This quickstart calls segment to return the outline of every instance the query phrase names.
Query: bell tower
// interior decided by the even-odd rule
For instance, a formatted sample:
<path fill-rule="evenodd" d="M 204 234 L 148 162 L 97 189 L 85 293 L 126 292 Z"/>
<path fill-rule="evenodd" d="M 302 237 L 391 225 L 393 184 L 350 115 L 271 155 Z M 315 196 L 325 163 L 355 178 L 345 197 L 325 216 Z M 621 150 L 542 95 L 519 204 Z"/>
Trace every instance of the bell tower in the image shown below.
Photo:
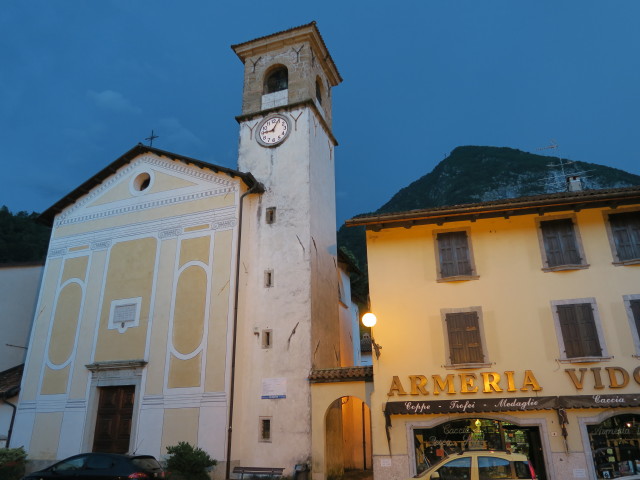
<path fill-rule="evenodd" d="M 339 333 L 334 161 L 334 152 L 337 142 L 332 132 L 332 112 L 331 91 L 342 80 L 316 25 L 312 23 L 231 46 L 244 65 L 244 84 L 241 115 L 237 117 L 240 131 L 238 169 L 252 174 L 266 189 L 261 196 L 247 196 L 240 263 L 236 364 L 232 445 L 229 459 L 233 465 L 285 467 L 285 475 L 293 475 L 293 465 L 308 463 L 311 457 L 311 398 L 308 377 L 312 368 L 328 368 L 341 366 Z"/>

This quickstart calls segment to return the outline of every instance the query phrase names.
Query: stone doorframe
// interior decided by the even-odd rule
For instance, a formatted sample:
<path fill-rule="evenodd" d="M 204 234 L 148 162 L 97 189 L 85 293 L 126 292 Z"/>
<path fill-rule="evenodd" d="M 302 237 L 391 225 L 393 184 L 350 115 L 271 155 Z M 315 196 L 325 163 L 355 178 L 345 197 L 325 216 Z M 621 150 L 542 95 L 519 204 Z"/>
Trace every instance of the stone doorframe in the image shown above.
<path fill-rule="evenodd" d="M 142 397 L 141 388 L 143 371 L 148 362 L 141 360 L 131 360 L 129 361 L 116 361 L 98 362 L 84 366 L 91 372 L 89 393 L 87 405 L 86 419 L 82 444 L 83 451 L 88 452 L 92 451 L 97 413 L 99 396 L 98 387 L 111 386 L 125 386 L 129 385 L 135 387 L 134 405 L 131 425 L 130 450 L 135 450 L 139 407 Z"/>
<path fill-rule="evenodd" d="M 315 370 L 310 374 L 312 415 L 311 423 L 312 431 L 311 445 L 312 449 L 312 480 L 326 480 L 325 469 L 325 442 L 326 438 L 325 421 L 327 411 L 334 401 L 342 397 L 354 397 L 359 398 L 371 409 L 371 394 L 373 390 L 373 374 L 371 365 L 363 367 L 346 367 L 322 370 Z"/>

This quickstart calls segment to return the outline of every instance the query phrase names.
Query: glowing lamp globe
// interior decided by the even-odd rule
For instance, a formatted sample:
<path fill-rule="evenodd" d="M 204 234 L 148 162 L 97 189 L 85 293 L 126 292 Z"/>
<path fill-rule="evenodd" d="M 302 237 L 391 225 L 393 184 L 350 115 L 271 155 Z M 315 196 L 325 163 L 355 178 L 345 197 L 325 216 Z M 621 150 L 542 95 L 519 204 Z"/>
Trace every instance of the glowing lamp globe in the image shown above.
<path fill-rule="evenodd" d="M 372 327 L 376 325 L 377 319 L 374 313 L 367 313 L 363 315 L 362 320 L 363 325 L 367 327 Z"/>

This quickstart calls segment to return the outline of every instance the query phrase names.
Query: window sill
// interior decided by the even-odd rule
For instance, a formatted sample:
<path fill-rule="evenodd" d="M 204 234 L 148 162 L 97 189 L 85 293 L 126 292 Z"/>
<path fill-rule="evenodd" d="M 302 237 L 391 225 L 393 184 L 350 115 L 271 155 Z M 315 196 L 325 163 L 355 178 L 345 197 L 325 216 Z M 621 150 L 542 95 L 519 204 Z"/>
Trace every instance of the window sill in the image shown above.
<path fill-rule="evenodd" d="M 630 259 L 632 260 L 618 261 L 612 262 L 614 266 L 619 266 L 636 265 L 640 265 L 640 259 Z"/>
<path fill-rule="evenodd" d="M 448 364 L 444 365 L 444 368 L 450 370 L 458 370 L 477 369 L 490 367 L 493 363 L 487 362 L 483 363 L 479 363 L 457 364 Z"/>
<path fill-rule="evenodd" d="M 561 363 L 567 364 L 576 363 L 594 363 L 611 360 L 614 357 L 610 356 L 591 356 L 589 357 L 585 357 L 565 358 L 557 359 Z"/>
<path fill-rule="evenodd" d="M 459 276 L 454 276 L 450 277 L 438 278 L 437 281 L 438 283 L 455 282 L 461 281 L 476 280 L 480 278 L 479 275 L 461 275 Z"/>
<path fill-rule="evenodd" d="M 571 270 L 577 270 L 588 269 L 590 266 L 590 264 L 581 264 L 579 265 L 561 265 L 550 267 L 544 267 L 543 266 L 542 271 L 547 272 L 564 271 Z"/>

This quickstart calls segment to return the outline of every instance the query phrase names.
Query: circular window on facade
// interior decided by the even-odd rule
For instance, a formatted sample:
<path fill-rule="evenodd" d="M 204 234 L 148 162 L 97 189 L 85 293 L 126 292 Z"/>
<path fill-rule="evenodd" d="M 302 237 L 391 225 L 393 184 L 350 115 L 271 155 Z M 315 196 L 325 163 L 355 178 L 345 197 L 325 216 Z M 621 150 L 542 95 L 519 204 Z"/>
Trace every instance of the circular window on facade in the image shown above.
<path fill-rule="evenodd" d="M 135 195 L 139 195 L 146 192 L 150 187 L 152 182 L 152 177 L 150 173 L 146 172 L 142 172 L 134 177 L 130 185 L 131 192 Z"/>

